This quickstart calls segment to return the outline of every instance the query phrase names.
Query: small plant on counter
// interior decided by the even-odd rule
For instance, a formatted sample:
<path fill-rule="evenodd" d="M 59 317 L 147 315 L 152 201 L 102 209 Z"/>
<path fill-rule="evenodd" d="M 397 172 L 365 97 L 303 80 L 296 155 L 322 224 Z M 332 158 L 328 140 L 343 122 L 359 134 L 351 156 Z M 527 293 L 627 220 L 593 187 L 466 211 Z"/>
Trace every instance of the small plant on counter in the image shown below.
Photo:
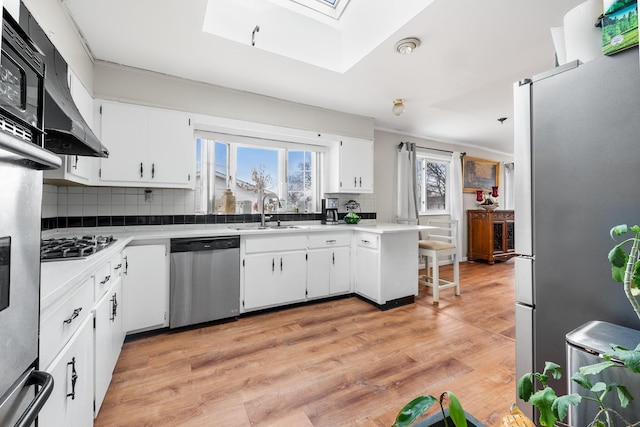
<path fill-rule="evenodd" d="M 431 395 L 421 396 L 417 397 L 408 403 L 400 410 L 392 427 L 403 427 L 408 426 L 427 412 L 436 402 L 439 403 L 445 426 L 449 426 L 448 420 L 451 420 L 456 427 L 466 427 L 467 423 L 466 414 L 461 405 L 457 397 L 451 391 L 446 391 L 441 394 L 439 399 Z M 449 415 L 447 416 L 445 412 L 444 400 L 448 395 L 449 403 L 448 409 Z"/>

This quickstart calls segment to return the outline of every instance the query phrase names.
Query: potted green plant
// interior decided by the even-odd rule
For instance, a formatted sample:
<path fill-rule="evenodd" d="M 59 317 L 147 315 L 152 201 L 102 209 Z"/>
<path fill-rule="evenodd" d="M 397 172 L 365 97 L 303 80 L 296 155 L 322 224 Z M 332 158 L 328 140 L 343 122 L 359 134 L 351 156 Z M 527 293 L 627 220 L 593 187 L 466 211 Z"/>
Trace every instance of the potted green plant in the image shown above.
<path fill-rule="evenodd" d="M 631 423 L 605 404 L 604 400 L 607 395 L 615 392 L 621 407 L 625 408 L 633 398 L 624 385 L 599 381 L 593 384 L 589 377 L 600 374 L 607 369 L 628 369 L 635 373 L 640 373 L 640 343 L 636 348 L 630 350 L 618 345 L 613 345 L 610 351 L 603 355 L 603 362 L 581 367 L 570 379 L 589 393 L 585 396 L 575 393 L 557 396 L 555 391 L 548 383 L 550 376 L 557 380 L 562 377 L 562 367 L 552 362 L 546 362 L 543 373 L 527 373 L 517 381 L 518 397 L 534 405 L 540 412 L 539 423 L 544 426 L 552 426 L 566 418 L 571 405 L 579 405 L 584 399 L 598 402 L 599 411 L 590 425 L 601 426 L 610 426 L 617 425 L 621 422 L 628 426 L 640 424 L 640 422 Z M 640 227 L 636 225 L 629 227 L 625 224 L 613 227 L 610 231 L 611 238 L 616 242 L 618 237 L 630 232 L 632 236 L 616 244 L 607 255 L 612 269 L 612 277 L 614 281 L 623 283 L 624 292 L 636 314 L 640 319 L 640 304 L 637 299 L 640 295 Z M 537 380 L 543 387 L 534 392 L 534 385 Z M 630 246 L 628 254 L 624 248 Z M 623 364 L 615 363 L 615 359 Z"/>
<path fill-rule="evenodd" d="M 435 403 L 439 403 L 440 411 L 418 422 L 415 427 L 439 426 L 448 427 L 453 423 L 456 427 L 481 427 L 485 426 L 465 411 L 456 395 L 449 391 L 445 391 L 437 398 L 431 395 L 422 396 L 418 396 L 408 403 L 400 410 L 392 427 L 402 427 L 410 425 L 424 415 Z M 444 401 L 448 397 L 449 403 L 446 408 Z"/>
<path fill-rule="evenodd" d="M 607 395 L 616 392 L 621 407 L 625 408 L 633 398 L 625 386 L 621 384 L 598 382 L 592 383 L 590 376 L 597 375 L 608 368 L 627 368 L 636 373 L 640 373 L 640 346 L 633 350 L 628 350 L 618 346 L 612 346 L 612 350 L 604 355 L 605 361 L 595 364 L 582 367 L 570 378 L 582 388 L 588 391 L 589 395 L 585 396 L 575 393 L 558 396 L 555 391 L 548 383 L 551 377 L 558 380 L 562 377 L 562 367 L 552 362 L 546 362 L 542 373 L 527 373 L 520 378 L 517 383 L 517 393 L 519 398 L 534 405 L 540 412 L 539 424 L 548 427 L 556 425 L 558 421 L 564 421 L 571 405 L 579 405 L 584 399 L 598 402 L 599 410 L 594 419 L 589 425 L 613 427 L 621 422 L 628 426 L 636 425 L 627 420 L 615 410 L 605 405 L 604 400 Z M 534 385 L 537 380 L 543 387 L 534 392 Z M 624 367 L 612 361 L 619 360 L 623 362 Z"/>

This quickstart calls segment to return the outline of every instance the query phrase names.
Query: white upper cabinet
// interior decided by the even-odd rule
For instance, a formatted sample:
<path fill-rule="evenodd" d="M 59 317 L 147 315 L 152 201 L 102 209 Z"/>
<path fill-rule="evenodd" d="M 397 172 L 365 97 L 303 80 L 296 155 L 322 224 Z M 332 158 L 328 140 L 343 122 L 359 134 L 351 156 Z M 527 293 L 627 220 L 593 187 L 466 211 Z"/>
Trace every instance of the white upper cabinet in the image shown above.
<path fill-rule="evenodd" d="M 339 142 L 331 147 L 329 155 L 329 168 L 328 187 L 326 192 L 333 193 L 373 193 L 374 167 L 374 154 L 373 141 L 364 139 L 343 137 Z"/>
<path fill-rule="evenodd" d="M 99 161 L 97 157 L 70 155 L 61 155 L 63 162 L 62 168 L 44 172 L 44 176 L 45 180 L 63 180 L 88 185 L 92 185 L 96 178 Z M 88 125 L 94 132 L 96 131 L 93 118 L 93 99 L 90 93 L 78 79 L 73 72 L 69 69 L 68 78 L 68 84 L 72 98 L 82 116 Z"/>
<path fill-rule="evenodd" d="M 102 136 L 101 140 L 110 152 L 109 158 L 100 160 L 99 180 L 102 185 L 159 187 L 167 188 L 194 188 L 195 145 L 193 139 L 193 130 L 189 114 L 181 112 L 107 101 L 102 101 Z"/>

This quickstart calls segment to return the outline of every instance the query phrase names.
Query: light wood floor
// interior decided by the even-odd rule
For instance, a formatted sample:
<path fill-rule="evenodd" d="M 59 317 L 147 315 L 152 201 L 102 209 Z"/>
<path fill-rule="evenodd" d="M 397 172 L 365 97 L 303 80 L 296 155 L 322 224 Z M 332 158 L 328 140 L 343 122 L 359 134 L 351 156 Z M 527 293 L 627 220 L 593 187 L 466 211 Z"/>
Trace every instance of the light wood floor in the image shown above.
<path fill-rule="evenodd" d="M 461 264 L 462 296 L 455 297 L 451 289 L 442 292 L 440 305 L 433 306 L 430 290 L 422 288 L 415 304 L 383 312 L 356 297 L 325 302 L 240 318 L 234 322 L 143 338 L 125 343 L 109 389 L 95 425 L 99 427 L 112 426 L 391 426 L 397 412 L 404 404 L 420 394 L 438 394 L 446 389 L 456 393 L 467 410 L 488 426 L 497 426 L 515 397 L 515 365 L 513 260 L 493 265 L 469 262 Z M 450 276 L 450 267 L 442 267 L 445 274 Z"/>

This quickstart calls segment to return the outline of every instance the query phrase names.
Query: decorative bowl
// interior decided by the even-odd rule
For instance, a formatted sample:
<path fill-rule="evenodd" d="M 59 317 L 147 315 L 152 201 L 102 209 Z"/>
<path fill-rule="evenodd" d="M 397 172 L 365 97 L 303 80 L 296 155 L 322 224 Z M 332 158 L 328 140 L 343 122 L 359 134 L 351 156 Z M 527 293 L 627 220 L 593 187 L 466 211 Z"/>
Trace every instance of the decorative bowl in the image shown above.
<path fill-rule="evenodd" d="M 494 210 L 498 208 L 498 205 L 496 204 L 481 204 L 480 207 L 486 210 Z"/>
<path fill-rule="evenodd" d="M 350 224 L 357 224 L 360 220 L 361 218 L 357 215 L 352 213 L 348 213 L 344 218 L 345 223 Z"/>

